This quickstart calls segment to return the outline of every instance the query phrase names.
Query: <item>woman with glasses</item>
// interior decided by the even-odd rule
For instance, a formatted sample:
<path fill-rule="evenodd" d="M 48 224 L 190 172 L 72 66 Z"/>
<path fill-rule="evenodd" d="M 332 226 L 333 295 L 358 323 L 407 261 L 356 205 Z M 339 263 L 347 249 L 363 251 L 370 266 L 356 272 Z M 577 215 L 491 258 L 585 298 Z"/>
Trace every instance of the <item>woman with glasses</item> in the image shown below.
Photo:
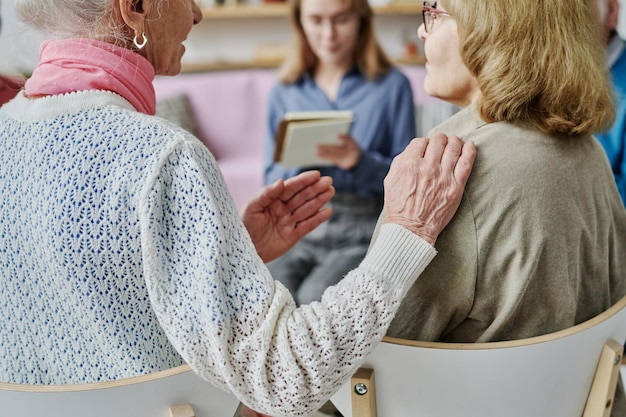
<path fill-rule="evenodd" d="M 424 42 L 427 75 L 423 84 L 427 93 L 465 108 L 431 131 L 455 135 L 477 144 L 478 156 L 459 210 L 436 243 L 440 254 L 408 292 L 387 334 L 396 337 L 429 341 L 462 342 L 504 341 L 535 336 L 567 328 L 600 314 L 626 294 L 626 214 L 604 151 L 591 134 L 610 126 L 614 112 L 603 47 L 591 2 L 562 0 L 443 0 L 435 4 L 424 3 L 423 22 L 417 33 Z M 613 415 L 626 415 L 621 391 L 617 397 Z"/>
<path fill-rule="evenodd" d="M 339 137 L 340 145 L 325 144 L 317 147 L 317 156 L 327 162 L 323 166 L 314 167 L 332 178 L 336 193 L 330 203 L 333 213 L 329 221 L 305 238 L 288 253 L 268 265 L 273 275 L 290 289 L 297 302 L 301 304 L 319 300 L 327 287 L 336 283 L 350 270 L 360 263 L 366 252 L 382 206 L 383 180 L 394 156 L 401 152 L 415 135 L 414 103 L 409 81 L 400 71 L 394 68 L 378 44 L 374 32 L 371 8 L 366 0 L 293 0 L 291 4 L 291 18 L 294 35 L 294 44 L 279 74 L 280 82 L 270 94 L 265 159 L 265 181 L 269 183 L 296 175 L 305 168 L 287 166 L 274 162 L 275 138 L 279 122 L 288 111 L 306 111 L 349 110 L 354 113 L 354 122 L 348 135 Z"/>

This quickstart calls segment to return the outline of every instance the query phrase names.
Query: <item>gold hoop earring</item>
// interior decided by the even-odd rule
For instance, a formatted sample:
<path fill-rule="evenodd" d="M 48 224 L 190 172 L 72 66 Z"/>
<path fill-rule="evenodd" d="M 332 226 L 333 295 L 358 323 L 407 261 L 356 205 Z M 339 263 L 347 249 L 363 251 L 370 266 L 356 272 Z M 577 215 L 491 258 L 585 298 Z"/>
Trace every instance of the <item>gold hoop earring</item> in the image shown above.
<path fill-rule="evenodd" d="M 135 35 L 133 39 L 133 43 L 136 48 L 140 50 L 145 46 L 147 42 L 147 38 L 144 31 L 144 33 L 142 33 L 142 43 L 140 43 L 139 44 L 137 35 Z"/>

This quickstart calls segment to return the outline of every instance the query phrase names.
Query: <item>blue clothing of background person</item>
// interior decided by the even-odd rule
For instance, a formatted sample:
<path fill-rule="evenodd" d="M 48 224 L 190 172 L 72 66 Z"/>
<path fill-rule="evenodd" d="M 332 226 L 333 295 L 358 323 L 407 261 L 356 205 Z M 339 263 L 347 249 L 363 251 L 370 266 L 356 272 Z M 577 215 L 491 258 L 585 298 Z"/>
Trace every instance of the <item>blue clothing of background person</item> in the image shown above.
<path fill-rule="evenodd" d="M 271 183 L 280 178 L 288 178 L 298 174 L 302 169 L 286 167 L 273 162 L 275 133 L 280 119 L 289 111 L 353 110 L 355 117 L 350 133 L 361 149 L 361 156 L 354 168 L 347 170 L 334 166 L 314 167 L 324 175 L 332 176 L 336 194 L 329 204 L 333 210 L 332 218 L 308 235 L 286 254 L 267 265 L 273 276 L 287 286 L 300 304 L 319 300 L 324 290 L 339 281 L 343 275 L 358 265 L 366 253 L 379 214 L 382 207 L 383 181 L 393 158 L 403 150 L 415 135 L 415 123 L 413 97 L 408 79 L 398 69 L 393 69 L 373 82 L 364 77 L 358 68 L 352 68 L 341 81 L 336 100 L 331 102 L 309 74 L 305 73 L 295 84 L 277 84 L 270 94 L 269 107 L 268 136 L 265 153 L 265 182 Z"/>
<path fill-rule="evenodd" d="M 367 0 L 294 0 L 291 4 L 291 20 L 296 42 L 281 69 L 278 83 L 270 93 L 265 156 L 265 182 L 269 183 L 294 176 L 303 170 L 274 163 L 275 137 L 279 122 L 287 112 L 349 110 L 354 113 L 354 122 L 348 135 L 339 136 L 340 145 L 323 144 L 316 147 L 317 157 L 328 161 L 327 166 L 311 167 L 332 178 L 336 193 L 329 205 L 333 211 L 330 219 L 303 239 L 283 256 L 268 264 L 273 277 L 283 283 L 291 292 L 298 303 L 303 304 L 319 300 L 327 287 L 336 283 L 349 271 L 359 265 L 366 253 L 382 207 L 384 179 L 395 156 L 404 150 L 416 133 L 414 105 L 412 91 L 407 77 L 392 65 L 375 38 L 372 21 L 372 11 Z"/>
<path fill-rule="evenodd" d="M 594 135 L 604 147 L 610 163 L 622 201 L 626 204 L 626 160 L 625 156 L 626 140 L 626 46 L 624 40 L 620 38 L 617 29 L 619 23 L 620 5 L 619 0 L 590 0 L 595 8 L 596 14 L 598 20 L 600 33 L 606 48 L 607 62 L 611 72 L 615 102 L 615 123 L 606 131 L 598 132 Z"/>
<path fill-rule="evenodd" d="M 362 151 L 360 160 L 354 168 L 348 171 L 334 166 L 326 166 L 316 167 L 321 173 L 332 177 L 334 186 L 338 193 L 350 193 L 366 199 L 381 200 L 383 192 L 383 180 L 388 171 L 392 158 L 401 152 L 415 135 L 415 124 L 413 95 L 408 79 L 396 68 L 373 82 L 364 77 L 359 69 L 355 67 L 345 75 L 341 81 L 336 100 L 331 102 L 308 73 L 304 73 L 296 83 L 286 85 L 281 83 L 277 84 L 270 93 L 269 106 L 268 133 L 265 148 L 265 183 L 271 183 L 280 178 L 288 178 L 298 174 L 302 169 L 282 166 L 273 162 L 275 144 L 274 139 L 279 122 L 288 111 L 296 111 L 353 110 L 355 117 L 350 134 L 358 143 Z"/>
<path fill-rule="evenodd" d="M 611 129 L 606 132 L 595 135 L 604 147 L 610 162 L 622 200 L 626 204 L 626 159 L 625 155 L 626 141 L 626 43 L 618 36 L 614 36 L 608 46 L 607 50 L 616 97 L 616 119 Z"/>

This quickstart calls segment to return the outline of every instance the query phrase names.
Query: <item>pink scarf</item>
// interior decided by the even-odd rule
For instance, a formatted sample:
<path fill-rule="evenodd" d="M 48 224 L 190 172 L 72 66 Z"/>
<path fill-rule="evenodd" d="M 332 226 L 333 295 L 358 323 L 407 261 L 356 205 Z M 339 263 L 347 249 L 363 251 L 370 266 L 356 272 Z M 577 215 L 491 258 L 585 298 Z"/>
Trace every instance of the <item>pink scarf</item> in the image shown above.
<path fill-rule="evenodd" d="M 25 85 L 25 93 L 31 96 L 61 94 L 89 90 L 105 90 L 119 94 L 131 103 L 139 112 L 154 115 L 156 107 L 155 91 L 152 82 L 155 75 L 154 68 L 144 57 L 127 49 L 97 40 L 83 38 L 45 41 L 40 48 L 40 62 Z"/>

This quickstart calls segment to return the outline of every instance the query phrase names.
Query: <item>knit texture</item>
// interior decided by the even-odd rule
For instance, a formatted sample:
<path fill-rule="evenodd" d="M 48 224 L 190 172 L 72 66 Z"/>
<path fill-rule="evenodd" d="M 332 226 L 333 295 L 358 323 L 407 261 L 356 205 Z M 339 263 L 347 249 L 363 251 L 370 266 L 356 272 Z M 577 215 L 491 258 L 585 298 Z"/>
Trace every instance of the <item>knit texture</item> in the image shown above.
<path fill-rule="evenodd" d="M 128 102 L 113 93 L 91 91 L 30 100 L 21 95 L 0 109 L 0 312 L 0 381 L 23 383 L 76 383 L 108 380 L 140 375 L 187 363 L 204 378 L 229 391 L 255 409 L 278 416 L 306 415 L 316 409 L 351 375 L 383 335 L 405 293 L 436 252 L 430 245 L 400 226 L 385 225 L 370 254 L 356 270 L 326 292 L 321 302 L 296 309 L 292 298 L 282 285 L 273 281 L 244 228 L 212 155 L 198 139 L 168 121 L 136 112 Z"/>

